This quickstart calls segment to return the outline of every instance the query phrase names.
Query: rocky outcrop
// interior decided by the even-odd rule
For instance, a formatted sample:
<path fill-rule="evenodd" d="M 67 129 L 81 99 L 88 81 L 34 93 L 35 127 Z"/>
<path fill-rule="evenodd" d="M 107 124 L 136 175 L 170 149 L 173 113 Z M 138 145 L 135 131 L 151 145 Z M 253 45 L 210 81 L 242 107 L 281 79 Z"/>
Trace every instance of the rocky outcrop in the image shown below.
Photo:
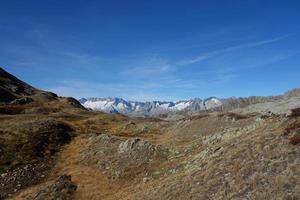
<path fill-rule="evenodd" d="M 125 177 L 135 177 L 139 175 L 139 173 L 143 173 L 143 169 L 150 168 L 149 166 L 155 165 L 156 162 L 163 162 L 167 160 L 169 154 L 169 150 L 159 145 L 156 145 L 146 141 L 137 138 L 122 140 L 114 136 L 109 135 L 105 134 L 100 135 L 95 137 L 90 138 L 90 144 L 88 148 L 81 153 L 82 163 L 88 165 L 93 165 L 113 179 Z M 139 165 L 141 171 L 137 171 L 133 170 Z"/>
<path fill-rule="evenodd" d="M 286 98 L 296 97 L 300 97 L 300 88 L 296 88 L 294 89 L 293 89 L 289 91 L 286 92 L 283 96 Z"/>
<path fill-rule="evenodd" d="M 214 109 L 218 111 L 220 110 L 224 110 L 227 111 L 232 110 L 238 108 L 243 108 L 254 104 L 267 102 L 279 100 L 283 97 L 279 96 L 273 96 L 267 97 L 255 96 L 251 96 L 253 97 L 237 98 L 230 98 L 225 100 L 222 106 Z"/>

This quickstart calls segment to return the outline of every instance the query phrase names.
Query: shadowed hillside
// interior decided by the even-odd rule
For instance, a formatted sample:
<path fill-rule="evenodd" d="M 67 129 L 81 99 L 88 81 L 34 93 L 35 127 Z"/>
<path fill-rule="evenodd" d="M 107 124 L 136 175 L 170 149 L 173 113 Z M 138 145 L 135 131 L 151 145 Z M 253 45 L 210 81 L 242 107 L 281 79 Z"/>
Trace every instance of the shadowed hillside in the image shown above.
<path fill-rule="evenodd" d="M 28 96 L 38 93 L 39 91 L 31 86 L 23 82 L 12 75 L 6 72 L 4 69 L 0 68 L 0 102 L 9 102 L 16 99 L 21 97 Z"/>

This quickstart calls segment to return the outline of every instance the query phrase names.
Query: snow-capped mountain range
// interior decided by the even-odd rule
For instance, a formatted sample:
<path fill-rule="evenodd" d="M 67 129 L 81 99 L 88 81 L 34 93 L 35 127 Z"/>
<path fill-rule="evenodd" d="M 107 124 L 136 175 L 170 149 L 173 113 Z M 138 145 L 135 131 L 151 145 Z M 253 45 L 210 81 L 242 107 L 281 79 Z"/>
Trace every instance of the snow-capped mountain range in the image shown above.
<path fill-rule="evenodd" d="M 222 100 L 214 97 L 211 97 L 203 100 L 198 98 L 190 100 L 184 100 L 175 102 L 169 101 L 155 101 L 147 102 L 131 101 L 127 101 L 121 98 L 114 98 L 108 97 L 110 98 L 83 98 L 79 100 L 82 105 L 87 108 L 98 111 L 103 111 L 109 113 L 119 113 L 127 115 L 144 116 L 150 116 L 169 112 L 182 111 L 184 110 L 189 111 L 193 111 L 206 110 L 221 106 L 223 104 Z"/>

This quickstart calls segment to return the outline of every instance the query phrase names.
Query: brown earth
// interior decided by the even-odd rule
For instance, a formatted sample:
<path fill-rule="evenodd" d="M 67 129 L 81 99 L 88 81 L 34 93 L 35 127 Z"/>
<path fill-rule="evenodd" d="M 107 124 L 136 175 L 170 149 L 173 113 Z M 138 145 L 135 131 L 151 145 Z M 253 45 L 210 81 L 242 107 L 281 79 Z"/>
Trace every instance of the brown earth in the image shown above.
<path fill-rule="evenodd" d="M 139 199 L 237 199 L 278 199 L 293 200 L 300 199 L 300 145 L 298 141 L 300 118 L 297 114 L 287 116 L 278 114 L 266 115 L 258 113 L 240 114 L 242 113 L 216 111 L 172 121 L 167 121 L 151 118 L 131 118 L 121 115 L 87 111 L 74 99 L 58 97 L 51 93 L 39 92 L 32 94 L 15 94 L 16 99 L 29 97 L 33 100 L 25 103 L 21 100 L 13 103 L 6 102 L 0 105 L 0 199 L 96 199 L 107 200 L 122 199 L 126 200 Z"/>

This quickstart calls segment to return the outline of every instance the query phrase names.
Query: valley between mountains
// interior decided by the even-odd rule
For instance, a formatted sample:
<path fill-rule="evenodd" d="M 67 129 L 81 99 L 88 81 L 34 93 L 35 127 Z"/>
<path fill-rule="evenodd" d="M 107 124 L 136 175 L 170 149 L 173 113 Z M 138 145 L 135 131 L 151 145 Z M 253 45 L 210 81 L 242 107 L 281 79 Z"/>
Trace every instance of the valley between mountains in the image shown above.
<path fill-rule="evenodd" d="M 90 199 L 113 200 L 117 199 L 130 200 L 177 200 L 188 199 L 203 200 L 212 199 L 216 200 L 227 199 L 237 200 L 248 199 L 269 199 L 296 200 L 300 198 L 300 89 L 294 89 L 280 96 L 268 97 L 257 97 L 224 99 L 212 98 L 205 100 L 178 102 L 154 102 L 143 103 L 112 99 L 106 100 L 107 110 L 101 109 L 90 110 L 88 105 L 98 101 L 97 105 L 103 106 L 104 99 L 85 100 L 80 102 L 70 97 L 60 97 L 53 93 L 36 89 L 0 68 L 0 199 L 52 200 L 56 199 L 69 200 L 73 199 L 80 200 Z M 128 106 L 117 106 L 121 103 Z"/>

